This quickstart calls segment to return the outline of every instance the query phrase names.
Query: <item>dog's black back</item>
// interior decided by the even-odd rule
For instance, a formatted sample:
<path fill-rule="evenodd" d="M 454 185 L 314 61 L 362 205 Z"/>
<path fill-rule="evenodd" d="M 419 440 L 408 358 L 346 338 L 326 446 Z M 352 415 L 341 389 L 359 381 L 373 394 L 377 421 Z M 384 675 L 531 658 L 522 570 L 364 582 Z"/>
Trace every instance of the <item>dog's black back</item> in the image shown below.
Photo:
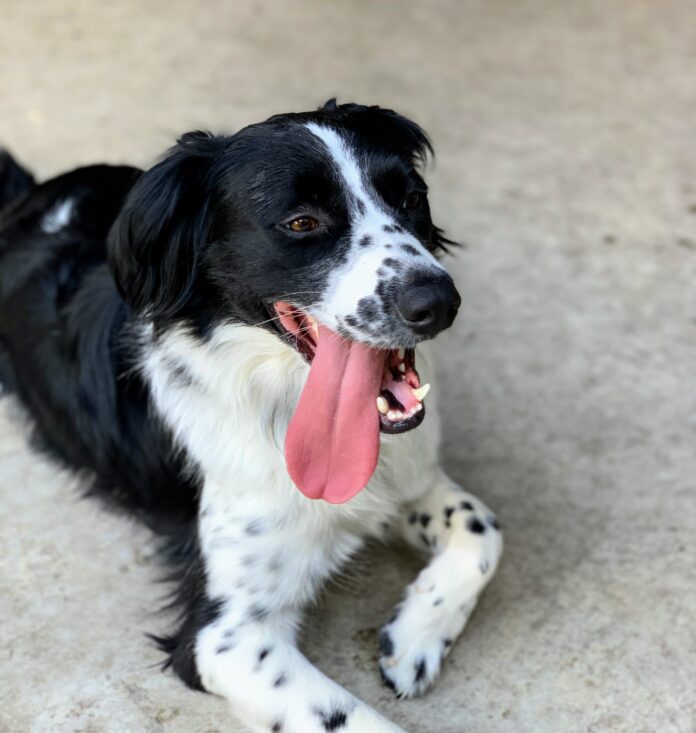
<path fill-rule="evenodd" d="M 148 391 L 132 363 L 134 338 L 128 332 L 128 307 L 119 296 L 106 262 L 106 236 L 140 170 L 129 167 L 95 166 L 78 169 L 37 186 L 30 175 L 3 152 L 0 164 L 0 381 L 5 390 L 15 392 L 34 417 L 38 444 L 72 467 L 91 470 L 95 476 L 92 488 L 141 515 L 150 525 L 168 529 L 195 514 L 196 479 L 183 470 L 183 458 L 174 451 L 169 435 L 149 413 Z M 69 220 L 58 232 L 45 231 L 53 211 Z M 71 208 L 60 213 L 61 204 Z"/>

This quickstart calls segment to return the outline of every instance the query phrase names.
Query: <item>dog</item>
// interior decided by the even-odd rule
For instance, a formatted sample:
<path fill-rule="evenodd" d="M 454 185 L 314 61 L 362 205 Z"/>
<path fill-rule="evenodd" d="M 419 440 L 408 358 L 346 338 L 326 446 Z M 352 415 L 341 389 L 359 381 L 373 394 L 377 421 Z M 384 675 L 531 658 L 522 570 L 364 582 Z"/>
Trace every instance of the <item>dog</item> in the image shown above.
<path fill-rule="evenodd" d="M 304 608 L 366 542 L 396 534 L 429 559 L 378 636 L 381 677 L 400 698 L 420 695 L 431 685 L 499 563 L 503 544 L 495 514 L 443 472 L 438 462 L 439 429 L 427 342 L 452 324 L 461 299 L 439 256 L 452 244 L 432 221 L 421 164 L 433 150 L 421 127 L 389 109 L 330 101 L 316 111 L 277 115 L 229 136 L 189 132 L 150 170 L 103 165 L 80 168 L 39 185 L 6 151 L 0 161 L 0 382 L 31 414 L 37 446 L 89 478 L 87 491 L 139 517 L 164 538 L 163 554 L 172 569 L 179 619 L 173 633 L 155 638 L 172 670 L 190 687 L 224 696 L 245 726 L 268 733 L 383 733 L 402 730 L 322 674 L 297 650 L 296 634 Z"/>

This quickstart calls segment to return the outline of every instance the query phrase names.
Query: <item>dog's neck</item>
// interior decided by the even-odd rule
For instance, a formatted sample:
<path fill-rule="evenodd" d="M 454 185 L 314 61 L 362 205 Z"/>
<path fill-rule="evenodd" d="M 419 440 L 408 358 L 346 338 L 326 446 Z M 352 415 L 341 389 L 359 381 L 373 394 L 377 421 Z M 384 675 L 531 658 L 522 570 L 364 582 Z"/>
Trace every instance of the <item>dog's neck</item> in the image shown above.
<path fill-rule="evenodd" d="M 283 460 L 283 445 L 288 424 L 307 376 L 308 366 L 301 356 L 272 333 L 257 327 L 232 324 L 218 326 L 205 341 L 195 336 L 182 324 L 155 336 L 153 325 L 145 323 L 141 332 L 144 374 L 151 390 L 155 407 L 180 444 L 184 445 L 196 461 L 204 463 L 206 472 L 229 472 L 231 456 L 237 451 L 254 451 L 271 465 Z"/>

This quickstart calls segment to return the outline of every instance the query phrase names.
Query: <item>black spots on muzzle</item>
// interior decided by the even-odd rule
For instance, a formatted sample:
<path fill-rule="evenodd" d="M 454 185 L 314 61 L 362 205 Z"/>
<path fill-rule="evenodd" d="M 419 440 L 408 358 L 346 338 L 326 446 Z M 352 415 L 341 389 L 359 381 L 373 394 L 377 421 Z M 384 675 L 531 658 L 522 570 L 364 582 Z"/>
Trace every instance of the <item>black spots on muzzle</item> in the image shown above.
<path fill-rule="evenodd" d="M 374 292 L 376 296 L 381 302 L 383 307 L 386 307 L 388 303 L 394 301 L 400 286 L 400 281 L 398 277 L 393 277 L 388 279 L 383 279 L 378 282 Z"/>
<path fill-rule="evenodd" d="M 400 245 L 401 249 L 406 253 L 412 256 L 417 257 L 421 256 L 421 254 L 417 248 L 410 244 L 405 243 Z"/>
<path fill-rule="evenodd" d="M 365 297 L 359 300 L 357 306 L 357 314 L 360 319 L 368 322 L 377 319 L 381 315 L 380 310 L 380 305 L 378 301 L 375 297 L 369 296 L 370 297 Z"/>

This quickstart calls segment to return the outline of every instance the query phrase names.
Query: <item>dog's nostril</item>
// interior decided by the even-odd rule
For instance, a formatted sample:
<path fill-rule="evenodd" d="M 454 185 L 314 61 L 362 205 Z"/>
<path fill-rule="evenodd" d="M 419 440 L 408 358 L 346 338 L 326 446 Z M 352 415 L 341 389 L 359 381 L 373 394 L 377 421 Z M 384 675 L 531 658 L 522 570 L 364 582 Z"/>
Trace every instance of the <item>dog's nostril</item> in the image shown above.
<path fill-rule="evenodd" d="M 420 310 L 408 315 L 408 320 L 417 323 L 424 322 L 432 317 L 431 311 L 427 310 Z"/>

